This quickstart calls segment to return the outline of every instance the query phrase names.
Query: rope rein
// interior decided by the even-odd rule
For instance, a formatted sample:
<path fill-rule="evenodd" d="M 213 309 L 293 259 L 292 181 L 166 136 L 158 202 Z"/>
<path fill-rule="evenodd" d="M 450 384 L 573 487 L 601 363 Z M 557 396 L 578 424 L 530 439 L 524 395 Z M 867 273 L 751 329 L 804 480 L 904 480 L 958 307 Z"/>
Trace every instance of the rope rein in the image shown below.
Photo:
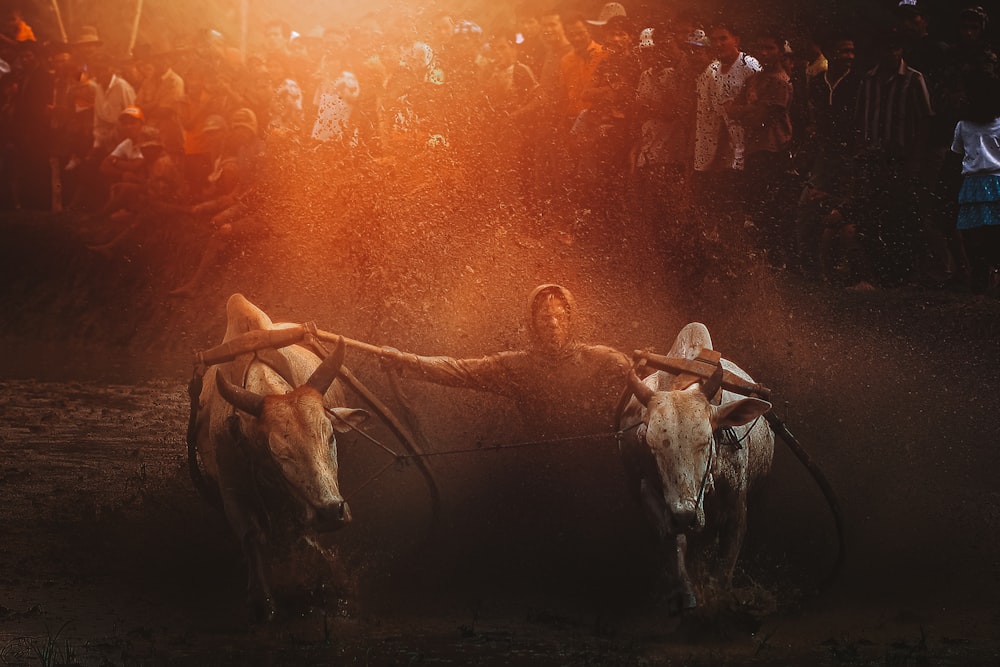
<path fill-rule="evenodd" d="M 599 440 L 607 438 L 613 438 L 618 442 L 629 431 L 638 427 L 643 422 L 638 422 L 630 427 L 616 431 L 600 432 L 575 436 L 567 436 L 556 438 L 508 443 L 501 443 L 489 446 L 482 446 L 430 452 L 419 454 L 399 454 L 373 437 L 352 424 L 347 424 L 350 428 L 394 458 L 372 475 L 362 484 L 349 494 L 345 494 L 345 501 L 355 497 L 363 490 L 374 482 L 390 468 L 396 466 L 399 470 L 410 460 L 452 455 L 525 448 L 535 446 L 561 444 L 567 442 L 585 440 Z"/>

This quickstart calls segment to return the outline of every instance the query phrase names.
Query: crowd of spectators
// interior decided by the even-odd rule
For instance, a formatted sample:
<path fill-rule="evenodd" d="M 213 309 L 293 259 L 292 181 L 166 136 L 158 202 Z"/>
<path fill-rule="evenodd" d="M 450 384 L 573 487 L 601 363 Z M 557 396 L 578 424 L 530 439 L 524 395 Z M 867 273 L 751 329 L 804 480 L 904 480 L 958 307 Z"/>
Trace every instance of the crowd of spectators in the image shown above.
<path fill-rule="evenodd" d="M 572 14 L 530 3 L 517 6 L 510 24 L 481 25 L 474 16 L 369 14 L 351 26 L 298 31 L 281 19 L 265 23 L 259 50 L 244 54 L 215 29 L 201 29 L 174 44 L 161 37 L 139 42 L 127 58 L 106 53 L 97 27 L 81 25 L 67 42 L 39 42 L 18 11 L 4 16 L 0 46 L 0 208 L 79 211 L 89 223 L 91 249 L 110 256 L 152 217 L 184 216 L 209 223 L 211 235 L 196 273 L 174 292 L 188 295 L 212 267 L 232 234 L 252 218 L 262 156 L 277 151 L 327 155 L 331 169 L 347 169 L 361 159 L 380 164 L 435 151 L 493 172 L 514 197 L 530 206 L 561 199 L 584 211 L 619 205 L 656 225 L 674 260 L 691 262 L 741 237 L 772 264 L 859 291 L 909 283 L 997 293 L 1000 225 L 1000 185 L 1000 136 L 981 129 L 1000 116 L 997 58 L 989 39 L 989 17 L 982 7 L 956 5 L 953 35 L 929 31 L 927 16 L 916 0 L 903 0 L 891 8 L 891 21 L 861 36 L 835 25 L 809 26 L 793 35 L 760 22 L 745 31 L 723 16 L 703 18 L 668 10 L 635 18 L 622 3 L 607 2 L 596 16 Z M 968 176 L 977 174 L 978 199 L 963 188 L 962 206 L 978 205 L 959 225 L 959 188 Z M 972 127 L 978 143 L 960 137 L 959 120 Z M 975 160 L 991 144 L 997 160 Z"/>

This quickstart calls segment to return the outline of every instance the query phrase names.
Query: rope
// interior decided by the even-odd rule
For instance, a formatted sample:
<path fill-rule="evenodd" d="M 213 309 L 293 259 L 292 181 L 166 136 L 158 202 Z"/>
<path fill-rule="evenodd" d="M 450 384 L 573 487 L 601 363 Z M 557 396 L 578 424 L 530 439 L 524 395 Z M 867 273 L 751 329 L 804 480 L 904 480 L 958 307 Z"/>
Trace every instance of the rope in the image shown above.
<path fill-rule="evenodd" d="M 400 459 L 408 459 L 437 456 L 445 456 L 449 455 L 523 448 L 542 445 L 559 444 L 567 442 L 583 440 L 596 440 L 613 437 L 618 437 L 626 431 L 618 431 L 616 432 L 604 432 L 575 436 L 568 436 L 542 440 L 526 441 L 514 443 L 498 444 L 492 445 L 424 453 L 417 455 L 408 454 L 399 456 Z"/>
<path fill-rule="evenodd" d="M 557 438 L 501 444 L 484 447 L 465 448 L 417 454 L 397 454 L 374 438 L 356 427 L 349 424 L 351 428 L 388 453 L 393 456 L 393 460 L 388 462 L 344 499 L 354 498 L 364 489 L 373 483 L 391 467 L 402 464 L 409 460 L 450 455 L 523 448 L 540 445 L 559 444 L 566 442 L 584 440 L 597 440 L 612 437 L 618 440 L 627 432 L 637 427 L 642 422 L 640 422 L 620 431 L 594 433 L 577 436 L 568 436 Z"/>

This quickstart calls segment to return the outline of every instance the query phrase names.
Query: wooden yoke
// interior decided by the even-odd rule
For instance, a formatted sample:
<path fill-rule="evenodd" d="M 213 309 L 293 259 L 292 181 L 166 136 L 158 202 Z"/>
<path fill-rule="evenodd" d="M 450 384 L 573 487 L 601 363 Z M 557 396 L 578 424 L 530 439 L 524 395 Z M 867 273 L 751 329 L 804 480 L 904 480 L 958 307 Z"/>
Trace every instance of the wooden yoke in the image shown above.
<path fill-rule="evenodd" d="M 633 359 L 641 360 L 649 367 L 671 373 L 679 377 L 689 376 L 706 383 L 706 393 L 712 395 L 720 388 L 747 396 L 753 395 L 765 399 L 769 398 L 771 390 L 762 384 L 750 382 L 722 368 L 721 363 L 721 352 L 703 348 L 696 358 L 692 360 L 669 357 L 639 350 L 633 352 Z M 710 394 L 708 389 L 712 389 Z"/>
<path fill-rule="evenodd" d="M 231 361 L 241 354 L 251 353 L 264 348 L 282 348 L 299 342 L 309 333 L 316 334 L 318 330 L 313 321 L 306 324 L 277 329 L 263 329 L 251 330 L 206 351 L 195 353 L 195 365 L 203 365 L 208 366 Z"/>

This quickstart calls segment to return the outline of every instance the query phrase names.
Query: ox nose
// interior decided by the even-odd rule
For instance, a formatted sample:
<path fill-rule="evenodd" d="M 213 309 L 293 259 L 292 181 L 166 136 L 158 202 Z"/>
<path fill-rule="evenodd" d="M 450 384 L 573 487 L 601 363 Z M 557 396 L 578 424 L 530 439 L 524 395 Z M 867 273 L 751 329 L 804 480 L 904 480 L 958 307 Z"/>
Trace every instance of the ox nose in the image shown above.
<path fill-rule="evenodd" d="M 345 500 L 338 503 L 332 503 L 317 510 L 317 522 L 321 528 L 328 530 L 335 530 L 343 526 L 351 521 L 351 514 L 349 506 Z"/>
<path fill-rule="evenodd" d="M 697 527 L 698 514 L 696 504 L 690 500 L 682 500 L 672 504 L 670 512 L 672 518 L 677 532 L 683 532 Z"/>

